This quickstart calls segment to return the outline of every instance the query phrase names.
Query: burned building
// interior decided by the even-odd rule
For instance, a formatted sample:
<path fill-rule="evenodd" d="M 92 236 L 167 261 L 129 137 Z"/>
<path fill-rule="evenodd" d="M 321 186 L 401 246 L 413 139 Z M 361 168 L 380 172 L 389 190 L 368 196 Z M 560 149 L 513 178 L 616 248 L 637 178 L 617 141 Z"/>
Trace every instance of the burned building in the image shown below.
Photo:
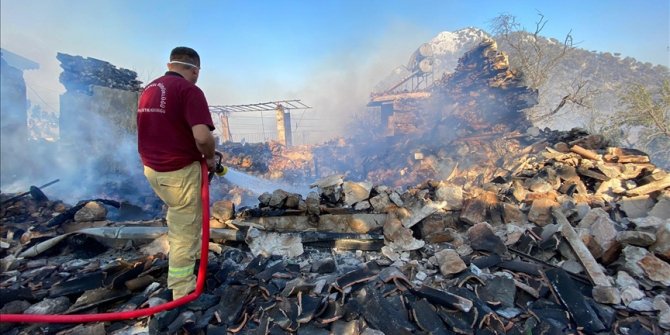
<path fill-rule="evenodd" d="M 60 96 L 60 125 L 61 141 L 66 145 L 75 146 L 90 145 L 96 153 L 104 153 L 110 143 L 114 143 L 115 139 L 136 133 L 136 114 L 141 82 L 137 80 L 137 74 L 133 71 L 116 67 L 108 62 L 92 58 L 87 58 L 58 53 L 57 57 L 61 64 L 63 71 L 60 76 L 60 82 L 65 86 L 66 92 Z M 109 132 L 100 133 L 100 128 Z M 93 124 L 103 127 L 92 127 Z"/>
<path fill-rule="evenodd" d="M 21 56 L 4 49 L 0 49 L 0 88 L 1 92 L 0 107 L 0 148 L 2 179 L 0 184 L 4 185 L 8 180 L 3 180 L 12 174 L 15 164 L 10 164 L 12 160 L 18 159 L 26 154 L 26 149 L 28 142 L 28 130 L 27 115 L 28 105 L 26 85 L 23 75 L 23 71 L 28 70 L 34 70 L 39 68 L 38 64 Z"/>
<path fill-rule="evenodd" d="M 100 172 L 107 171 L 113 172 L 130 163 L 124 153 L 133 151 L 131 147 L 135 137 L 137 105 L 141 87 L 136 72 L 114 66 L 108 62 L 96 59 L 58 53 L 57 57 L 63 69 L 59 79 L 67 91 L 60 96 L 60 147 L 65 152 L 85 152 L 95 156 L 95 162 L 88 162 L 96 165 L 95 170 Z M 121 150 L 122 145 L 127 148 Z"/>

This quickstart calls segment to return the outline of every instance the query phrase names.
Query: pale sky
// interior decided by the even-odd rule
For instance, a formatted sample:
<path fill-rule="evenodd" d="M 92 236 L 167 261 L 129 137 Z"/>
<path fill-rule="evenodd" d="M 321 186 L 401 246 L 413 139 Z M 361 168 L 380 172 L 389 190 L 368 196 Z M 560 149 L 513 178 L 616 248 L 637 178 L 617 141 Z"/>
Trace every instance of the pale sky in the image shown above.
<path fill-rule="evenodd" d="M 201 56 L 202 68 L 199 85 L 204 91 L 210 104 L 242 104 L 287 99 L 299 99 L 318 110 L 355 108 L 371 92 L 374 85 L 398 65 L 404 64 L 417 47 L 442 32 L 474 27 L 489 31 L 489 20 L 502 13 L 512 14 L 531 31 L 540 11 L 548 21 L 542 35 L 562 40 L 569 30 L 582 49 L 622 53 L 622 57 L 631 56 L 639 61 L 670 66 L 670 6 L 668 0 L 493 1 L 409 0 L 240 1 L 70 0 L 2 0 L 0 4 L 0 46 L 40 64 L 40 69 L 25 72 L 30 100 L 53 112 L 58 110 L 58 95 L 65 90 L 57 80 L 61 71 L 56 52 L 97 58 L 137 72 L 139 80 L 146 84 L 164 72 L 170 50 L 176 46 L 188 46 L 197 50 Z"/>

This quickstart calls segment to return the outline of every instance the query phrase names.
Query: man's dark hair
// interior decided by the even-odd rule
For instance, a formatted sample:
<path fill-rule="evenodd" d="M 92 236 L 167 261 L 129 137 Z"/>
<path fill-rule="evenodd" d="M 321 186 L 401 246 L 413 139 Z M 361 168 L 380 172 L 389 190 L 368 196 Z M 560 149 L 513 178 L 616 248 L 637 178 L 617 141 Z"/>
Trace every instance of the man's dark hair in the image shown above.
<path fill-rule="evenodd" d="M 193 64 L 199 67 L 200 65 L 200 58 L 198 54 L 194 49 L 186 47 L 176 47 L 171 51 L 170 56 L 170 61 L 179 61 L 188 63 Z"/>

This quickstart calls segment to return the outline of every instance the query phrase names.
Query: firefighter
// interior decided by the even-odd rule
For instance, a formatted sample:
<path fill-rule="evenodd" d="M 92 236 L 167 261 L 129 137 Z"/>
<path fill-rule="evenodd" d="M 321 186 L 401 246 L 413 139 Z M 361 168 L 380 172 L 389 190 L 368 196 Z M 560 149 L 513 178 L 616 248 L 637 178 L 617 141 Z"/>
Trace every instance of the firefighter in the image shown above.
<path fill-rule="evenodd" d="M 187 47 L 176 47 L 171 52 L 166 73 L 146 86 L 139 99 L 137 117 L 138 139 L 138 149 L 144 168 L 144 173 L 154 191 L 167 206 L 168 241 L 170 249 L 169 254 L 168 286 L 172 291 L 175 300 L 194 291 L 196 283 L 194 268 L 200 252 L 202 227 L 202 205 L 201 196 L 201 172 L 200 161 L 205 159 L 209 170 L 213 171 L 215 167 L 215 142 L 212 133 L 214 127 L 204 93 L 196 84 L 200 70 L 200 57 L 196 51 Z"/>

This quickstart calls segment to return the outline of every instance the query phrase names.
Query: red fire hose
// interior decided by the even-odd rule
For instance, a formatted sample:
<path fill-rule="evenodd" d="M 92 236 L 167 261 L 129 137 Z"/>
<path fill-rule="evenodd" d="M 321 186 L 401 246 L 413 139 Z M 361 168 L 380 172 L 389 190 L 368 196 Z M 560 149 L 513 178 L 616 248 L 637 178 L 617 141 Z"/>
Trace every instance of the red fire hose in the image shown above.
<path fill-rule="evenodd" d="M 180 306 L 197 299 L 202 292 L 204 287 L 207 265 L 209 237 L 209 200 L 208 169 L 206 164 L 203 160 L 201 163 L 201 195 L 203 211 L 202 220 L 202 240 L 200 266 L 199 266 L 195 291 L 181 298 L 153 307 L 140 309 L 132 311 L 93 314 L 49 315 L 27 314 L 0 314 L 0 322 L 13 323 L 77 323 L 111 321 L 131 319 L 148 316 L 153 314 Z"/>

